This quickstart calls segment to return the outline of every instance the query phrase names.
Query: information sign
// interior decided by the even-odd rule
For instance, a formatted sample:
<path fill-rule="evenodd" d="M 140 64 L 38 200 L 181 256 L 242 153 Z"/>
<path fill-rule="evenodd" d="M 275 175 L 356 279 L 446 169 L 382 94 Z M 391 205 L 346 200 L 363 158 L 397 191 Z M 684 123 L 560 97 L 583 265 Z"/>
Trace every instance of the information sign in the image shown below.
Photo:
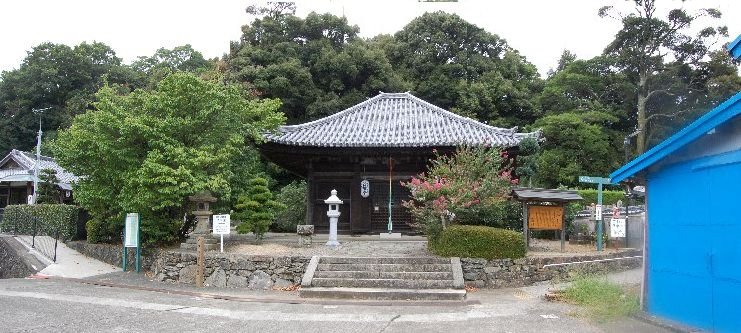
<path fill-rule="evenodd" d="M 229 234 L 231 229 L 230 222 L 230 214 L 225 214 L 221 215 L 213 215 L 213 234 Z"/>
<path fill-rule="evenodd" d="M 595 208 L 595 220 L 602 220 L 602 205 L 596 205 Z"/>
<path fill-rule="evenodd" d="M 124 247 L 138 247 L 139 241 L 139 222 L 140 222 L 138 213 L 127 213 L 125 221 L 125 232 Z"/>
<path fill-rule="evenodd" d="M 619 219 L 613 218 L 610 222 L 610 234 L 611 238 L 619 238 L 626 237 L 626 219 Z"/>

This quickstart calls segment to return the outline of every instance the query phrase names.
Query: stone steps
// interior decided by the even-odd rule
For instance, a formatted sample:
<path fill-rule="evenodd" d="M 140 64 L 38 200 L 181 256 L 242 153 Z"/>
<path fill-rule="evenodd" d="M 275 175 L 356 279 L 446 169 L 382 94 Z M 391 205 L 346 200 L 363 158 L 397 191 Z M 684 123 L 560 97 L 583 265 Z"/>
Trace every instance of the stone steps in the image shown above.
<path fill-rule="evenodd" d="M 461 266 L 459 258 L 415 257 L 313 257 L 302 280 L 301 297 L 313 297 L 357 299 L 400 300 L 461 300 L 465 298 Z"/>
<path fill-rule="evenodd" d="M 449 272 L 451 269 L 450 264 L 323 264 L 323 263 L 318 266 L 318 271 L 367 271 L 390 272 Z"/>
<path fill-rule="evenodd" d="M 376 288 L 346 288 L 336 287 L 332 288 L 316 287 L 310 288 L 302 288 L 300 292 L 300 296 L 306 298 L 322 298 L 345 299 L 370 300 L 397 300 L 428 301 L 432 300 L 439 301 L 459 301 L 465 299 L 466 291 L 463 289 L 400 289 Z"/>
<path fill-rule="evenodd" d="M 452 280 L 453 276 L 452 271 L 440 272 L 394 272 L 372 271 L 316 271 L 314 277 L 315 278 L 351 279 L 414 279 L 437 280 Z"/>

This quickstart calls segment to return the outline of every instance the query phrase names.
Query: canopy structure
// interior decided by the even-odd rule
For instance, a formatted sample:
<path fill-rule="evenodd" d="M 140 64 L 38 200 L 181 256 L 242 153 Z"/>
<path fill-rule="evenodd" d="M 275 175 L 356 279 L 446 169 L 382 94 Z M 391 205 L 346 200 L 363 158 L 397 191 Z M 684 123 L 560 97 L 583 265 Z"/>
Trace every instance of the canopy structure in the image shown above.
<path fill-rule="evenodd" d="M 523 228 L 526 246 L 529 246 L 529 230 L 560 230 L 561 246 L 561 251 L 565 251 L 565 231 L 566 227 L 565 210 L 565 205 L 571 202 L 584 200 L 576 191 L 570 190 L 544 189 L 538 188 L 516 188 L 512 190 L 512 194 L 515 199 L 523 203 Z"/>
<path fill-rule="evenodd" d="M 409 198 L 409 191 L 399 184 L 426 170 L 429 161 L 436 153 L 448 153 L 463 145 L 482 145 L 499 147 L 508 151 L 510 156 L 516 156 L 518 144 L 527 137 L 540 138 L 540 132 L 518 133 L 516 128 L 498 128 L 453 113 L 406 93 L 381 93 L 365 101 L 329 116 L 302 124 L 280 127 L 276 131 L 265 135 L 266 142 L 259 147 L 263 156 L 284 168 L 308 180 L 307 224 L 315 224 L 317 232 L 327 229 L 326 205 L 321 201 L 329 196 L 331 190 L 336 189 L 338 197 L 346 203 L 341 206 L 338 228 L 340 232 L 359 233 L 382 231 L 411 231 L 412 217 L 401 203 Z"/>

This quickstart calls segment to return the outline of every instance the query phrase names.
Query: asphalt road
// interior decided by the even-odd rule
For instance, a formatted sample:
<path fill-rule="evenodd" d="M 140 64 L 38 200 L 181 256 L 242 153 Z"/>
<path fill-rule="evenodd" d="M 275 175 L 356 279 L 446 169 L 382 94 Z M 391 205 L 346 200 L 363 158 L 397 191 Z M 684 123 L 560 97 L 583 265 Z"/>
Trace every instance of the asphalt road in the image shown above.
<path fill-rule="evenodd" d="M 548 287 L 537 287 L 481 291 L 470 294 L 468 303 L 444 303 L 419 306 L 402 303 L 378 305 L 350 302 L 332 302 L 305 304 L 290 304 L 299 300 L 294 296 L 262 294 L 259 298 L 250 298 L 245 294 L 229 300 L 212 298 L 208 295 L 173 289 L 169 293 L 119 287 L 101 286 L 68 279 L 31 280 L 27 279 L 7 279 L 0 282 L 0 331 L 7 332 L 216 332 L 468 332 L 618 332 L 630 326 L 630 332 L 642 332 L 644 323 L 618 323 L 611 326 L 598 326 L 574 315 L 576 309 L 569 305 L 543 301 L 541 296 Z M 647 327 L 645 332 L 655 332 L 656 327 Z"/>

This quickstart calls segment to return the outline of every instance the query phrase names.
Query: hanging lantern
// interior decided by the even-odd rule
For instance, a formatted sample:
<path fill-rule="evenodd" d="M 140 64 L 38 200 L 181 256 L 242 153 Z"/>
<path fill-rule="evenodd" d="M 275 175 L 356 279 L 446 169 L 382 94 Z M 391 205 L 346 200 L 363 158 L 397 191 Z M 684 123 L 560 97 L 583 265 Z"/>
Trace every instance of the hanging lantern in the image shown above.
<path fill-rule="evenodd" d="M 361 180 L 360 186 L 361 196 L 364 198 L 368 198 L 370 193 L 370 185 L 368 180 L 363 180 L 362 182 Z"/>

